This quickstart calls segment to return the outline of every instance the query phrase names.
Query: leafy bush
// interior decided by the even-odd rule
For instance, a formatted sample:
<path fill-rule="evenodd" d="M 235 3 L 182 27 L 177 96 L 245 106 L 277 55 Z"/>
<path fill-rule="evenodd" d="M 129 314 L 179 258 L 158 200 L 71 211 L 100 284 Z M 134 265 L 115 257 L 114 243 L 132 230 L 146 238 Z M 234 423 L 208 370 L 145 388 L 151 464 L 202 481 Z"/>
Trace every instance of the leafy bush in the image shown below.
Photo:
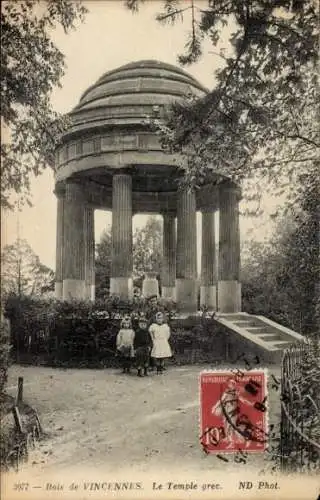
<path fill-rule="evenodd" d="M 7 371 L 9 364 L 10 342 L 10 331 L 8 321 L 4 319 L 0 325 L 0 397 L 2 400 L 7 378 Z"/>
<path fill-rule="evenodd" d="M 77 301 L 67 302 L 52 300 L 31 299 L 27 297 L 18 298 L 12 295 L 7 302 L 6 313 L 12 323 L 11 340 L 16 360 L 22 362 L 48 364 L 52 366 L 83 367 L 101 367 L 117 365 L 118 361 L 115 356 L 116 348 L 116 336 L 120 326 L 121 319 L 125 316 L 130 315 L 134 326 L 141 313 L 151 317 L 155 311 L 145 299 L 136 299 L 132 301 L 121 301 L 117 298 L 111 298 L 107 301 L 94 303 Z M 217 340 L 218 332 L 211 319 L 189 318 L 182 320 L 176 320 L 176 305 L 172 302 L 159 300 L 156 310 L 161 309 L 167 316 L 172 331 L 170 341 L 174 354 L 173 362 L 182 363 L 208 361 L 224 358 L 225 344 L 225 339 L 223 335 Z"/>

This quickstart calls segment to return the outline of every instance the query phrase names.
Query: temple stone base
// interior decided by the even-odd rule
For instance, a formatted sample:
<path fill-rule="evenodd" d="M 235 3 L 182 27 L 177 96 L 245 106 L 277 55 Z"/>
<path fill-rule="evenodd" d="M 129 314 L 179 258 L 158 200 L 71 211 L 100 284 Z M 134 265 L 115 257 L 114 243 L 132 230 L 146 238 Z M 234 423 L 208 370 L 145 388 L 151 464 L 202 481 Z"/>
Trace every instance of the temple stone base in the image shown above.
<path fill-rule="evenodd" d="M 215 311 L 216 311 L 217 306 L 216 293 L 216 286 L 201 286 L 200 289 L 200 306 L 205 306 L 209 309 Z"/>
<path fill-rule="evenodd" d="M 58 299 L 62 299 L 63 295 L 63 282 L 61 281 L 59 282 L 55 282 L 55 289 L 54 294 L 55 292 L 55 298 Z"/>
<path fill-rule="evenodd" d="M 133 297 L 133 282 L 132 278 L 124 277 L 114 277 L 110 278 L 110 295 L 114 295 L 120 297 L 120 298 L 125 300 L 130 299 Z"/>
<path fill-rule="evenodd" d="M 224 313 L 235 313 L 241 311 L 241 284 L 237 281 L 228 281 L 218 281 L 218 311 Z"/>
<path fill-rule="evenodd" d="M 162 286 L 161 292 L 161 296 L 162 298 L 174 301 L 176 301 L 176 290 L 175 286 Z"/>
<path fill-rule="evenodd" d="M 197 309 L 197 281 L 194 279 L 190 279 L 182 278 L 176 280 L 176 299 L 179 305 L 179 310 L 184 311 L 191 312 L 195 312 Z"/>
<path fill-rule="evenodd" d="M 85 300 L 86 298 L 86 289 L 85 282 L 84 280 L 72 279 L 65 279 L 63 282 L 63 300 L 68 300 L 72 299 Z"/>
<path fill-rule="evenodd" d="M 159 298 L 159 284 L 157 279 L 156 279 L 155 275 L 146 273 L 146 276 L 143 281 L 142 286 L 142 293 L 143 297 L 147 298 L 155 295 Z"/>

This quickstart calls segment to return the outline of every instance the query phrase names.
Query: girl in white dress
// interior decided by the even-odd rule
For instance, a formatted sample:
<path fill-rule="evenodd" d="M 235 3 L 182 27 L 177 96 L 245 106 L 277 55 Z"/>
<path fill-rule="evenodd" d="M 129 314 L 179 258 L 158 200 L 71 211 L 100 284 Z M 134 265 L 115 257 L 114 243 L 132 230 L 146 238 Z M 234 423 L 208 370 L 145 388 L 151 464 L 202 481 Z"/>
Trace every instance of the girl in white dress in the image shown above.
<path fill-rule="evenodd" d="M 164 321 L 164 316 L 162 312 L 158 312 L 155 317 L 155 323 L 152 323 L 149 329 L 150 334 L 153 344 L 151 353 L 151 357 L 155 358 L 157 369 L 157 374 L 162 374 L 164 367 L 164 359 L 172 356 L 172 352 L 168 341 L 170 337 L 170 329 L 168 325 Z"/>
<path fill-rule="evenodd" d="M 121 362 L 123 370 L 123 373 L 130 373 L 131 363 L 134 356 L 134 339 L 135 335 L 134 331 L 131 326 L 131 322 L 130 318 L 124 318 L 121 323 L 121 326 L 116 339 L 116 347 L 121 357 Z"/>

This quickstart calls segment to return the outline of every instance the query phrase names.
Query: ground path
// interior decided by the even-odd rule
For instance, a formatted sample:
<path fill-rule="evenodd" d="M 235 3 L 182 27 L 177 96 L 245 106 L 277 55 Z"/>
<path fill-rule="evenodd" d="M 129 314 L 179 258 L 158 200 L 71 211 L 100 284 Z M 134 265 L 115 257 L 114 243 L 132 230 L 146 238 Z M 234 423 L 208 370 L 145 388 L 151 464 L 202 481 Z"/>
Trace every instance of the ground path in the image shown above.
<path fill-rule="evenodd" d="M 31 456 L 28 467 L 33 466 L 34 470 L 46 473 L 56 469 L 67 469 L 71 466 L 80 467 L 105 467 L 110 472 L 129 467 L 140 471 L 146 471 L 151 468 L 169 469 L 178 465 L 181 469 L 199 471 L 226 469 L 226 463 L 213 456 L 205 456 L 198 442 L 198 376 L 201 369 L 209 367 L 190 366 L 186 367 L 170 367 L 161 377 L 154 374 L 144 378 L 120 374 L 119 370 L 57 369 L 42 367 L 29 367 L 14 365 L 9 369 L 8 393 L 14 395 L 18 376 L 24 376 L 24 399 L 38 411 L 42 425 L 49 436 Z M 271 420 L 276 419 L 278 411 L 277 394 L 270 394 Z M 248 466 L 253 464 L 263 466 L 262 455 L 250 457 Z M 279 369 L 271 368 L 272 373 L 279 375 Z M 240 467 L 234 463 L 229 467 Z"/>

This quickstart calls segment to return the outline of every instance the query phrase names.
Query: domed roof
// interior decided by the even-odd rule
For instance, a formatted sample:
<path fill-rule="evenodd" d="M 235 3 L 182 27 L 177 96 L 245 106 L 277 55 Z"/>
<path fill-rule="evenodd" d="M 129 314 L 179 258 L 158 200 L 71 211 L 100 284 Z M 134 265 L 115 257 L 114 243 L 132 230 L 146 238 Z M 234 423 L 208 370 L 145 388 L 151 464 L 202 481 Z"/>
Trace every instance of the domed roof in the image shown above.
<path fill-rule="evenodd" d="M 72 125 L 66 136 L 73 135 L 99 127 L 125 125 L 139 125 L 157 109 L 189 95 L 202 96 L 208 91 L 193 77 L 181 69 L 173 65 L 153 60 L 145 60 L 127 64 L 104 74 L 97 82 L 86 90 L 81 97 L 79 103 L 71 112 Z"/>
<path fill-rule="evenodd" d="M 106 73 L 93 85 L 84 92 L 76 109 L 77 110 L 116 104 L 138 104 L 144 102 L 149 103 L 148 95 L 153 94 L 164 96 L 172 96 L 180 97 L 185 96 L 191 92 L 200 95 L 207 91 L 197 80 L 187 73 L 179 68 L 169 64 L 156 61 L 146 60 L 131 63 Z"/>

